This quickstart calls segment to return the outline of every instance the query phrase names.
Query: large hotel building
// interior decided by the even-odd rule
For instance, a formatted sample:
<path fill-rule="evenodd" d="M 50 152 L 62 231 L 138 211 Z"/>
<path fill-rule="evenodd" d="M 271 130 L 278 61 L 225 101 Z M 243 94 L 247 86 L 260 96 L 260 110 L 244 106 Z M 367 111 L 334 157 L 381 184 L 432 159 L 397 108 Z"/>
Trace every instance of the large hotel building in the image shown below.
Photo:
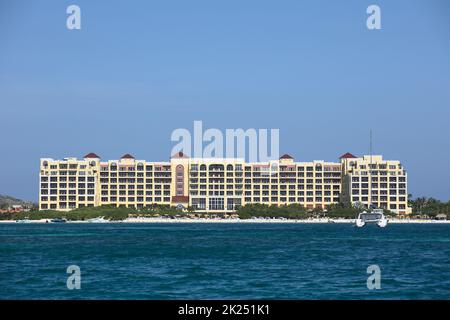
<path fill-rule="evenodd" d="M 126 154 L 119 160 L 102 161 L 98 155 L 91 153 L 85 155 L 83 159 L 67 158 L 60 160 L 45 158 L 40 159 L 40 186 L 39 209 L 68 210 L 83 207 L 110 205 L 141 208 L 155 204 L 192 207 L 198 212 L 233 212 L 237 206 L 258 203 L 273 205 L 301 204 L 308 209 L 324 209 L 328 206 L 340 202 L 367 206 L 371 203 L 378 207 L 400 214 L 409 214 L 410 210 L 407 205 L 407 173 L 399 161 L 384 160 L 381 156 L 369 156 L 357 157 L 349 153 L 344 154 L 338 162 L 313 161 L 309 162 L 295 162 L 291 156 L 285 154 L 278 160 L 262 163 L 248 163 L 241 159 L 227 158 L 190 158 L 180 152 L 171 157 L 170 162 L 147 162 Z"/>

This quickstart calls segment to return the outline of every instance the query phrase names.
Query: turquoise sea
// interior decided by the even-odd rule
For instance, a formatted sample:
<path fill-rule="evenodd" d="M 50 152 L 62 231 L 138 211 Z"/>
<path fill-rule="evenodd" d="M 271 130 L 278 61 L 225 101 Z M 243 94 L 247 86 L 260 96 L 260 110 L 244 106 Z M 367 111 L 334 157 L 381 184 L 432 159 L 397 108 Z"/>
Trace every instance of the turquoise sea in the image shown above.
<path fill-rule="evenodd" d="M 119 223 L 94 224 L 0 224 L 0 299 L 450 299 L 450 225 L 392 224 L 383 229 L 371 225 L 360 229 L 348 224 L 222 224 L 204 223 L 133 224 Z M 381 289 L 369 290 L 366 285 L 368 265 L 379 265 L 381 272 Z M 68 265 L 78 265 L 81 271 L 81 289 L 69 290 L 66 285 Z"/>

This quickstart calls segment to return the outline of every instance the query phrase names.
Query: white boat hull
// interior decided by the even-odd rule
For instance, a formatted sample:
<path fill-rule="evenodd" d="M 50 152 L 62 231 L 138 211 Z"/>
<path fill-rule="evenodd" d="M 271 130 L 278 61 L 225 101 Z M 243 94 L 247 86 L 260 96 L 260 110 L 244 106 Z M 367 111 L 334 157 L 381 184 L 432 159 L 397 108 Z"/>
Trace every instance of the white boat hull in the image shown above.
<path fill-rule="evenodd" d="M 365 226 L 365 222 L 361 219 L 356 219 L 356 222 L 355 223 L 357 227 L 363 227 Z"/>
<path fill-rule="evenodd" d="M 369 212 L 369 213 L 365 211 L 359 214 L 357 219 L 355 221 L 355 225 L 358 227 L 363 227 L 367 224 L 376 224 L 380 227 L 383 228 L 387 226 L 388 222 L 381 209 L 374 209 L 373 211 Z"/>
<path fill-rule="evenodd" d="M 100 218 L 94 218 L 87 221 L 90 223 L 106 223 L 110 221 L 104 219 L 103 217 L 98 217 Z"/>
<path fill-rule="evenodd" d="M 382 228 L 386 227 L 388 222 L 389 221 L 385 218 L 382 219 L 377 222 L 377 225 Z"/>

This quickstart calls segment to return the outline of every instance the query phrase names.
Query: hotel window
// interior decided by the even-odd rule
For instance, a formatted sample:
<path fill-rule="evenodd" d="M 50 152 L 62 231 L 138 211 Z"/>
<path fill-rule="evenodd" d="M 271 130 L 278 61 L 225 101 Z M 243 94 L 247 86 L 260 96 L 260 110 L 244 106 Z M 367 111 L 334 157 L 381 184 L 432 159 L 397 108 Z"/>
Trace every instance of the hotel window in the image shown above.
<path fill-rule="evenodd" d="M 203 210 L 206 209 L 206 199 L 204 198 L 196 198 L 192 199 L 192 204 L 195 209 Z"/>

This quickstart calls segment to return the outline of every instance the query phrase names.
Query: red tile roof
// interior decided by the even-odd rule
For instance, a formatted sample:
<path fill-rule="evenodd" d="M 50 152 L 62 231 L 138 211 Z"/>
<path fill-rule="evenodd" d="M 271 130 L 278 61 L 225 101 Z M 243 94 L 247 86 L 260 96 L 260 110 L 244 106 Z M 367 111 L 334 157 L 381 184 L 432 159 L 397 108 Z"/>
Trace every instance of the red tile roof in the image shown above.
<path fill-rule="evenodd" d="M 84 158 L 97 158 L 101 159 L 100 158 L 97 154 L 93 153 L 89 153 L 85 155 Z"/>
<path fill-rule="evenodd" d="M 352 154 L 348 152 L 344 154 L 338 159 L 347 158 L 358 158 Z"/>
<path fill-rule="evenodd" d="M 288 154 L 285 154 L 281 156 L 280 159 L 295 159 L 293 157 Z"/>
<path fill-rule="evenodd" d="M 122 156 L 121 159 L 135 159 L 132 155 L 128 154 L 126 154 Z"/>

